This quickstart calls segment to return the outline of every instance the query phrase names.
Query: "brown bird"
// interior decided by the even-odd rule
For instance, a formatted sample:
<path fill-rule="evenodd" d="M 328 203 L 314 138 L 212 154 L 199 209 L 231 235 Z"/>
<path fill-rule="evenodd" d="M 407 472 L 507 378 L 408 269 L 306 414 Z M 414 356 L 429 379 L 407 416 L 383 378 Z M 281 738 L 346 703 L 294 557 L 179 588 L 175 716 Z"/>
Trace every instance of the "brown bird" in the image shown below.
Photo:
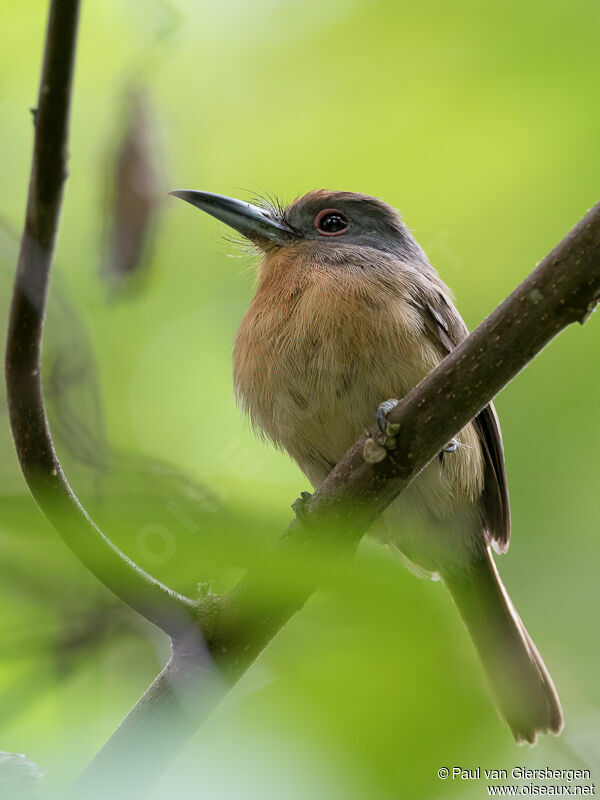
<path fill-rule="evenodd" d="M 447 289 L 397 212 L 379 199 L 355 193 L 320 190 L 308 193 L 285 208 L 270 206 L 260 207 L 218 195 L 193 190 L 173 193 L 240 232 L 262 251 L 256 293 L 238 331 L 234 352 L 234 383 L 239 403 L 260 433 L 288 452 L 316 488 L 375 416 L 383 427 L 393 399 L 403 396 L 432 369 L 469 333 Z M 490 549 L 505 553 L 509 543 L 510 520 L 502 441 L 496 412 L 490 403 L 383 513 L 386 540 L 423 573 L 441 578 L 448 587 L 478 651 L 499 710 L 518 741 L 535 742 L 537 733 L 560 732 L 563 722 L 559 699 L 545 666 L 500 580 Z"/>

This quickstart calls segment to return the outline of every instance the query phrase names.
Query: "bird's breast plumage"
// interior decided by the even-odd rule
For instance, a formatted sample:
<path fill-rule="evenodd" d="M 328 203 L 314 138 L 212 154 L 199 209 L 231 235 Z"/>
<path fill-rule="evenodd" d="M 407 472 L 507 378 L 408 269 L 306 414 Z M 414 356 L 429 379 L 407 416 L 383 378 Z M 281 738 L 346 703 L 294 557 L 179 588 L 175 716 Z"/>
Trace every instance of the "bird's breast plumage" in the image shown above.
<path fill-rule="evenodd" d="M 290 247 L 263 261 L 257 292 L 240 326 L 234 350 L 234 379 L 237 398 L 260 433 L 288 452 L 314 484 L 318 485 L 366 426 L 373 424 L 378 404 L 389 398 L 402 396 L 440 362 L 441 354 L 425 334 L 419 310 L 411 300 L 419 276 L 415 268 L 390 261 L 369 272 L 348 254 L 333 263 L 299 257 Z M 471 425 L 461 433 L 461 446 L 446 474 L 425 491 L 444 495 L 449 485 L 456 499 L 474 499 L 481 490 L 481 468 L 473 470 L 473 463 L 481 460 L 479 444 Z"/>

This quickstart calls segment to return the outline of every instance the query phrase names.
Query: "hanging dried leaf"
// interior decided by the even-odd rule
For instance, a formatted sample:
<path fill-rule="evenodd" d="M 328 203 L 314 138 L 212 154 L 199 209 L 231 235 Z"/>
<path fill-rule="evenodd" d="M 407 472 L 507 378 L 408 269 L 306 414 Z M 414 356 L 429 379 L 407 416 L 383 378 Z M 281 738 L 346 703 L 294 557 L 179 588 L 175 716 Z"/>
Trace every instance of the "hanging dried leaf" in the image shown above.
<path fill-rule="evenodd" d="M 108 211 L 108 229 L 103 274 L 114 283 L 122 284 L 124 280 L 140 272 L 148 262 L 151 251 L 154 231 L 161 202 L 165 193 L 161 167 L 161 161 L 156 122 L 147 93 L 141 87 L 128 91 L 126 117 L 122 136 L 115 152 L 111 170 Z"/>

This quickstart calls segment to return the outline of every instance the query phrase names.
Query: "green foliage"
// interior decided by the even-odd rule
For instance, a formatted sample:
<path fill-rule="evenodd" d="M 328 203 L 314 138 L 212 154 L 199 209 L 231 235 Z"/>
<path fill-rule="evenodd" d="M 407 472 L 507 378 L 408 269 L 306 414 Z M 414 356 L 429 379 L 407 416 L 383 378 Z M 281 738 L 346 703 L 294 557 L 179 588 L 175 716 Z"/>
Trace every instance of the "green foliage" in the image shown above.
<path fill-rule="evenodd" d="M 261 444 L 240 418 L 232 398 L 230 357 L 235 330 L 252 293 L 252 259 L 226 240 L 218 223 L 165 195 L 169 189 L 199 188 L 240 197 L 272 190 L 285 201 L 314 187 L 375 193 L 399 208 L 448 284 L 471 328 L 487 315 L 598 198 L 598 9 L 592 0 L 517 3 L 350 1 L 178 3 L 110 2 L 84 6 L 75 85 L 70 168 L 45 341 L 45 380 L 52 421 L 68 476 L 106 532 L 147 571 L 192 596 L 203 581 L 215 592 L 231 587 L 291 519 L 290 502 L 309 486 L 287 457 Z M 472 646 L 443 587 L 414 578 L 381 546 L 365 540 L 354 563 L 328 571 L 324 586 L 285 628 L 201 732 L 162 784 L 181 796 L 236 798 L 476 798 L 486 793 L 482 782 L 439 781 L 438 767 L 600 766 L 600 689 L 598 683 L 598 410 L 600 342 L 597 317 L 582 329 L 568 330 L 498 397 L 513 510 L 513 544 L 499 566 L 521 614 L 546 659 L 563 700 L 567 726 L 563 738 L 518 751 L 492 709 Z M 0 439 L 0 593 L 4 610 L 0 631 L 0 706 L 6 750 L 23 752 L 43 768 L 49 787 L 64 785 L 91 758 L 149 682 L 167 652 L 164 640 L 113 599 L 67 552 L 28 498 L 14 458 L 2 399 Z M 163 162 L 164 199 L 143 266 L 145 281 L 119 294 L 101 278 L 111 172 L 130 87 L 145 84 L 158 128 L 152 135 Z M 26 191 L 31 145 L 29 107 L 35 104 L 46 8 L 40 0 L 28 0 L 3 11 L 0 149 L 4 154 L 0 221 L 0 320 L 5 320 Z"/>

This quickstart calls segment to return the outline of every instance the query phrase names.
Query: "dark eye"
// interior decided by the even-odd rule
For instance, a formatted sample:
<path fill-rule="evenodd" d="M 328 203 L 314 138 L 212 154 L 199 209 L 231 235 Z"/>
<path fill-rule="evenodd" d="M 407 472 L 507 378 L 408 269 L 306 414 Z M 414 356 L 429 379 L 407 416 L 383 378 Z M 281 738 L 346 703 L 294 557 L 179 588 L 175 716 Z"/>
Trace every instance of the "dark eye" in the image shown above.
<path fill-rule="evenodd" d="M 331 236 L 339 235 L 345 232 L 348 228 L 348 221 L 344 214 L 338 210 L 334 209 L 324 209 L 317 214 L 314 221 L 314 225 L 320 234 Z"/>

